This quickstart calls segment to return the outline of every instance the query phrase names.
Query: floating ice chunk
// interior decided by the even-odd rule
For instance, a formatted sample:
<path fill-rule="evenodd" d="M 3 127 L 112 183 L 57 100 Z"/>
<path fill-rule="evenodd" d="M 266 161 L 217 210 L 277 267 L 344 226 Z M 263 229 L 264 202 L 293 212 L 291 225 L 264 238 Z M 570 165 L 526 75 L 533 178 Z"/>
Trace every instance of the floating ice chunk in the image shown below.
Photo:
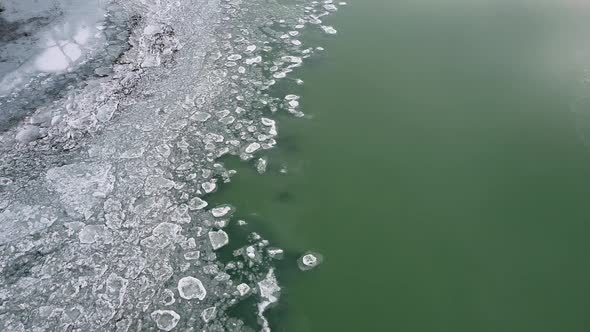
<path fill-rule="evenodd" d="M 292 44 L 296 46 L 298 46 L 302 45 L 302 42 L 296 39 L 295 39 L 291 41 Z"/>
<path fill-rule="evenodd" d="M 152 312 L 150 316 L 156 323 L 157 327 L 161 330 L 166 331 L 170 331 L 175 328 L 179 321 L 180 317 L 175 311 L 169 310 L 157 310 Z"/>
<path fill-rule="evenodd" d="M 288 102 L 289 107 L 293 108 L 297 108 L 299 106 L 299 102 L 296 100 L 292 100 Z"/>
<path fill-rule="evenodd" d="M 207 323 L 215 318 L 216 312 L 216 307 L 214 306 L 202 310 L 204 311 L 201 313 L 201 317 L 204 322 Z"/>
<path fill-rule="evenodd" d="M 229 239 L 228 235 L 225 231 L 221 230 L 217 231 L 212 231 L 208 233 L 208 236 L 213 249 L 214 250 L 220 249 L 221 248 L 229 243 Z"/>
<path fill-rule="evenodd" d="M 230 61 L 236 61 L 242 59 L 242 56 L 239 54 L 233 54 L 229 56 L 226 58 Z"/>
<path fill-rule="evenodd" d="M 82 53 L 82 52 L 79 46 L 75 44 L 69 43 L 62 47 L 64 54 L 68 57 L 71 62 L 75 62 L 76 61 L 81 57 Z"/>
<path fill-rule="evenodd" d="M 255 51 L 257 48 L 257 46 L 255 45 L 250 45 L 246 47 L 246 51 L 247 53 L 251 53 Z"/>
<path fill-rule="evenodd" d="M 259 143 L 255 142 L 248 145 L 245 150 L 246 153 L 253 153 L 260 149 L 261 147 L 261 145 Z"/>
<path fill-rule="evenodd" d="M 35 126 L 25 126 L 16 134 L 15 139 L 19 142 L 25 144 L 37 139 L 41 137 L 41 133 L 39 127 Z"/>
<path fill-rule="evenodd" d="M 273 77 L 277 79 L 285 78 L 286 76 L 286 72 L 278 72 L 274 74 L 273 73 Z"/>
<path fill-rule="evenodd" d="M 207 292 L 200 279 L 188 276 L 190 277 L 184 277 L 179 280 L 177 288 L 180 296 L 185 299 L 190 300 L 195 298 L 202 301 L 206 296 Z"/>
<path fill-rule="evenodd" d="M 296 95 L 291 94 L 284 96 L 284 99 L 289 101 L 292 100 L 298 100 L 300 97 Z"/>
<path fill-rule="evenodd" d="M 262 300 L 258 305 L 258 315 L 262 322 L 262 332 L 271 332 L 268 321 L 263 315 L 267 308 L 272 304 L 277 302 L 280 295 L 280 291 L 281 289 L 278 285 L 278 283 L 274 274 L 274 269 L 271 268 L 267 274 L 264 280 L 258 282 L 258 286 Z"/>
<path fill-rule="evenodd" d="M 342 6 L 346 6 L 347 4 L 347 2 L 339 2 L 338 5 Z"/>
<path fill-rule="evenodd" d="M 212 209 L 211 212 L 214 217 L 218 218 L 226 216 L 226 215 L 232 211 L 232 207 L 227 205 L 225 206 L 217 207 Z"/>
<path fill-rule="evenodd" d="M 314 268 L 318 266 L 323 260 L 323 256 L 317 253 L 311 252 L 309 252 L 304 255 L 298 260 L 298 264 L 299 268 L 303 271 L 306 271 Z"/>
<path fill-rule="evenodd" d="M 284 253 L 283 249 L 277 248 L 268 248 L 267 251 L 268 254 L 271 258 L 276 259 L 282 259 L 284 254 Z"/>
<path fill-rule="evenodd" d="M 299 31 L 289 31 L 289 33 L 288 31 L 289 35 L 294 37 L 295 36 L 299 35 Z"/>
<path fill-rule="evenodd" d="M 329 11 L 337 11 L 338 9 L 335 5 L 331 4 L 327 4 L 323 6 L 324 8 L 325 9 Z"/>
<path fill-rule="evenodd" d="M 260 63 L 262 62 L 262 58 L 261 56 L 257 56 L 255 57 L 244 60 L 247 65 L 250 65 Z"/>
<path fill-rule="evenodd" d="M 338 31 L 331 26 L 329 26 L 321 25 L 320 27 L 325 33 L 330 34 L 336 34 L 337 32 Z"/>
<path fill-rule="evenodd" d="M 214 191 L 215 191 L 216 187 L 217 187 L 215 183 L 213 182 L 204 182 L 201 186 L 206 193 L 210 193 Z"/>
<path fill-rule="evenodd" d="M 200 210 L 208 206 L 208 203 L 200 198 L 198 197 L 194 197 L 196 198 L 192 198 L 188 203 L 188 206 L 190 210 Z"/>
<path fill-rule="evenodd" d="M 68 60 L 58 45 L 52 47 L 48 48 L 41 54 L 37 58 L 35 62 L 35 67 L 39 70 L 45 72 L 58 72 L 63 71 L 69 67 L 69 63 Z"/>
<path fill-rule="evenodd" d="M 256 169 L 259 174 L 262 174 L 266 172 L 267 168 L 268 160 L 265 158 L 259 158 L 256 163 Z"/>
<path fill-rule="evenodd" d="M 247 295 L 250 291 L 251 290 L 250 286 L 245 283 L 241 283 L 243 284 L 240 284 L 236 287 L 239 294 L 239 295 L 243 297 L 243 296 Z"/>
<path fill-rule="evenodd" d="M 302 63 L 302 61 L 303 61 L 301 57 L 293 56 L 284 56 L 280 59 L 284 61 L 293 63 L 298 64 Z"/>

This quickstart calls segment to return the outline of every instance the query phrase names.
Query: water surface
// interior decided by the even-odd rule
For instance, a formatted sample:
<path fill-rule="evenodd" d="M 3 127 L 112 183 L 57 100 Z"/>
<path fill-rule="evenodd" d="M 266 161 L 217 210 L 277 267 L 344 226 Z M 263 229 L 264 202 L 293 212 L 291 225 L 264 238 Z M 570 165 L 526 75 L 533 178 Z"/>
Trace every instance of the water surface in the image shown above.
<path fill-rule="evenodd" d="M 325 46 L 326 55 L 315 59 L 296 74 L 306 82 L 301 89 L 302 109 L 312 119 L 296 119 L 280 114 L 280 147 L 269 153 L 271 170 L 260 177 L 251 165 L 228 163 L 240 172 L 215 198 L 221 202 L 230 202 L 238 207 L 240 215 L 290 254 L 277 271 L 284 289 L 281 305 L 270 311 L 274 331 L 302 332 L 315 331 L 481 331 L 590 331 L 590 202 L 590 140 L 590 110 L 584 78 L 590 63 L 590 1 L 461 0 L 358 0 L 341 9 L 326 22 L 339 30 L 335 38 L 313 33 L 306 35 L 307 41 Z M 310 248 L 325 255 L 325 263 L 315 271 L 299 273 L 293 259 Z M 288 174 L 278 172 L 286 165 Z"/>

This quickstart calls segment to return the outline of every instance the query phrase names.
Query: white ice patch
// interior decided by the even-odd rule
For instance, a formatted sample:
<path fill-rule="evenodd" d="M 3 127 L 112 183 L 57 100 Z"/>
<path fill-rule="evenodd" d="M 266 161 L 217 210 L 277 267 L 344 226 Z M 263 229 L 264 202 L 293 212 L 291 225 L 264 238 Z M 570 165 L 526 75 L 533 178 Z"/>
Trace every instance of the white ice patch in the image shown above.
<path fill-rule="evenodd" d="M 62 51 L 59 46 L 54 46 L 47 49 L 36 58 L 35 64 L 36 68 L 40 71 L 47 72 L 58 72 L 66 70 L 69 66 L 69 62 L 65 55 Z"/>
<path fill-rule="evenodd" d="M 258 305 L 258 315 L 262 323 L 262 332 L 269 332 L 271 331 L 268 320 L 264 317 L 264 313 L 269 306 L 277 302 L 280 295 L 281 288 L 279 287 L 274 273 L 274 269 L 271 268 L 267 274 L 264 280 L 258 282 L 258 286 L 262 300 Z"/>
<path fill-rule="evenodd" d="M 337 33 L 337 30 L 331 26 L 327 26 L 323 25 L 319 27 L 327 34 L 332 34 L 332 35 Z"/>
<path fill-rule="evenodd" d="M 217 231 L 212 231 L 208 233 L 208 236 L 213 249 L 214 250 L 220 249 L 229 243 L 229 239 L 228 235 L 225 231 L 221 230 Z"/>
<path fill-rule="evenodd" d="M 179 280 L 177 288 L 179 293 L 182 298 L 189 300 L 193 299 L 204 300 L 207 294 L 207 292 L 202 283 L 198 278 L 190 277 L 185 277 Z"/>

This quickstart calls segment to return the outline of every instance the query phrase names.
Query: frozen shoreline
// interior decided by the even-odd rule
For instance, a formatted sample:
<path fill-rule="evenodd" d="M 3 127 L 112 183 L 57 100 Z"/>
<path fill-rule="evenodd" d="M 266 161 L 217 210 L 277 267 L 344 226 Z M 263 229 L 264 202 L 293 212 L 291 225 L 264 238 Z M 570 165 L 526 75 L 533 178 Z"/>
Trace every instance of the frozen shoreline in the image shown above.
<path fill-rule="evenodd" d="M 113 1 L 129 20 L 131 48 L 118 59 L 110 76 L 90 80 L 83 87 L 69 91 L 64 97 L 40 107 L 0 135 L 0 313 L 0 326 L 7 331 L 47 331 L 52 330 L 101 331 L 206 329 L 210 331 L 233 331 L 248 330 L 239 319 L 226 317 L 226 309 L 255 292 L 265 307 L 279 298 L 275 278 L 268 279 L 272 256 L 267 250 L 268 242 L 257 236 L 235 253 L 236 259 L 223 265 L 215 254 L 228 243 L 223 229 L 230 220 L 231 209 L 207 207 L 204 199 L 222 182 L 230 180 L 232 173 L 216 161 L 225 154 L 239 155 L 244 160 L 275 146 L 276 124 L 268 116 L 280 108 L 299 116 L 297 97 L 284 99 L 270 96 L 267 89 L 300 65 L 314 50 L 304 48 L 296 37 L 306 24 L 318 25 L 320 15 L 334 10 L 331 3 L 304 8 L 304 3 L 287 6 L 267 3 L 243 5 L 240 1 L 180 1 L 175 4 L 147 1 Z"/>

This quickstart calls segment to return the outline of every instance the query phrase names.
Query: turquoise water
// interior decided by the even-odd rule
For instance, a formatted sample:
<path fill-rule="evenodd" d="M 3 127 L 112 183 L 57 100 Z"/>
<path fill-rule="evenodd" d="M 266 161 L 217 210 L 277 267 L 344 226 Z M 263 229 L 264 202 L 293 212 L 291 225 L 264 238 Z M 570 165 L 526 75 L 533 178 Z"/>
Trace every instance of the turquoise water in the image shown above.
<path fill-rule="evenodd" d="M 270 171 L 259 176 L 251 164 L 228 161 L 239 173 L 214 199 L 238 206 L 238 214 L 272 242 L 285 248 L 288 254 L 277 273 L 284 288 L 281 305 L 268 311 L 274 331 L 491 331 L 590 331 L 590 217 L 590 152 L 586 138 L 590 133 L 590 103 L 586 103 L 585 73 L 590 64 L 590 1 L 450 0 L 430 1 L 364 0 L 349 3 L 326 21 L 339 30 L 335 38 L 309 31 L 306 42 L 326 47 L 325 55 L 313 59 L 296 75 L 306 82 L 298 91 L 302 96 L 302 109 L 310 118 L 298 119 L 279 114 L 279 147 L 269 153 Z M 300 273 L 294 260 L 308 249 L 324 254 L 325 262 L 316 270 Z"/>

